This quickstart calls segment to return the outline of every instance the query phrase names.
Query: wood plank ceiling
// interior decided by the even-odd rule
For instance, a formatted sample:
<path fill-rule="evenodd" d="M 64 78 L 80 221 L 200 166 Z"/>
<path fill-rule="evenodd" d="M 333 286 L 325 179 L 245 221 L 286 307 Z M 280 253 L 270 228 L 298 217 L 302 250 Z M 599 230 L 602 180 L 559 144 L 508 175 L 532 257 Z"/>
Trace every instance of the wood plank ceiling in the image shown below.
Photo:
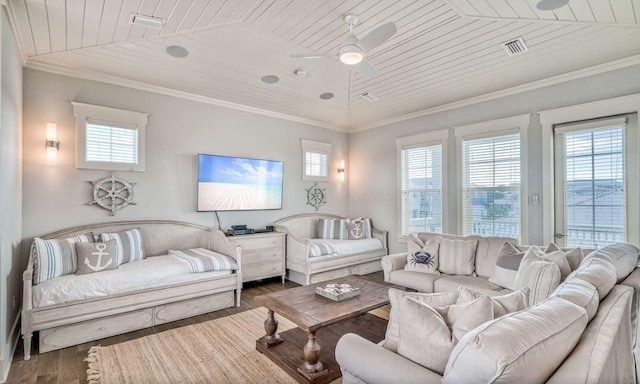
<path fill-rule="evenodd" d="M 418 115 L 425 111 L 536 82 L 556 76 L 614 63 L 621 66 L 640 63 L 640 0 L 571 0 L 568 5 L 554 11 L 539 11 L 534 0 L 109 0 L 9 0 L 8 6 L 28 67 L 142 87 L 146 86 L 219 104 L 252 110 L 345 131 L 360 130 Z M 398 31 L 390 40 L 366 54 L 378 72 L 374 78 L 365 79 L 335 58 L 301 59 L 290 55 L 311 52 L 334 55 L 348 32 L 343 15 L 357 14 L 360 20 L 354 31 L 360 38 L 381 24 L 391 21 L 396 23 Z M 161 30 L 131 25 L 128 20 L 133 12 L 167 20 Z M 509 58 L 500 43 L 522 36 L 528 47 L 526 53 Z M 181 59 L 166 55 L 165 48 L 171 45 L 179 45 L 189 50 L 189 56 Z M 270 73 L 281 78 L 277 84 L 264 84 L 259 80 Z M 372 91 L 380 100 L 371 103 L 359 96 Z M 323 92 L 331 92 L 336 96 L 328 101 L 318 98 Z M 300 67 L 309 74 L 302 79 L 293 73 Z"/>

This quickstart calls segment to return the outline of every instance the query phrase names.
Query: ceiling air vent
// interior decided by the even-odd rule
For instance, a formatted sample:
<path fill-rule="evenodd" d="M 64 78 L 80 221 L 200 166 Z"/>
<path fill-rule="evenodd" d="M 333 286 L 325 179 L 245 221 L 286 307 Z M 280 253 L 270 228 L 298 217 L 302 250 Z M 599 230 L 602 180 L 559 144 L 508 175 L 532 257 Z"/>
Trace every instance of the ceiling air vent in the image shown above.
<path fill-rule="evenodd" d="M 378 100 L 378 97 L 374 94 L 371 92 L 366 92 L 359 95 L 362 97 L 366 100 L 370 102 L 373 102 Z"/>
<path fill-rule="evenodd" d="M 522 37 L 519 37 L 515 39 L 505 42 L 502 44 L 505 50 L 509 56 L 512 56 L 526 52 L 528 48 Z"/>

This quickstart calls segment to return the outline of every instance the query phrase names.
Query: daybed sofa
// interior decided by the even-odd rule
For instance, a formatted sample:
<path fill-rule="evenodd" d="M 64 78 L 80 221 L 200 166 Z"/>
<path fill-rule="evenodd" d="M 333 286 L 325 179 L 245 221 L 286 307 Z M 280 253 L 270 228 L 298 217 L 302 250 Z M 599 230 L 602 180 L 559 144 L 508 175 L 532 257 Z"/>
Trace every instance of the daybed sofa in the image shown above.
<path fill-rule="evenodd" d="M 359 240 L 320 239 L 318 226 L 321 219 L 344 220 L 341 216 L 329 214 L 302 214 L 283 218 L 273 223 L 275 230 L 286 233 L 286 266 L 288 279 L 302 285 L 306 285 L 355 274 L 367 274 L 381 270 L 380 259 L 388 253 L 387 242 L 387 231 L 371 228 L 371 237 Z M 330 250 L 325 254 L 313 256 L 313 248 L 317 249 Z"/>
<path fill-rule="evenodd" d="M 100 271 L 96 273 L 78 274 L 72 273 L 38 282 L 38 266 L 34 264 L 36 248 L 35 241 L 27 268 L 23 275 L 22 333 L 24 342 L 24 360 L 30 359 L 32 333 L 39 330 L 39 349 L 41 353 L 213 311 L 239 305 L 242 284 L 241 259 L 241 248 L 232 246 L 222 231 L 194 224 L 171 221 L 128 221 L 79 226 L 42 236 L 39 244 L 63 248 L 68 246 L 66 242 L 46 242 L 51 239 L 65 239 L 85 235 L 97 237 L 100 233 L 122 233 L 137 228 L 142 239 L 143 259 L 119 265 L 117 269 Z M 210 271 L 192 273 L 194 267 L 176 257 L 168 254 L 169 250 L 184 250 L 198 248 L 210 250 L 235 260 L 238 270 Z M 99 262 L 106 265 L 106 258 Z"/>
<path fill-rule="evenodd" d="M 486 276 L 457 276 L 458 288 L 452 286 L 451 279 L 441 286 L 436 278 L 422 285 L 414 275 L 398 274 L 393 281 L 400 284 L 399 276 L 414 276 L 408 283 L 429 293 L 389 291 L 393 297 L 387 338 L 377 345 L 353 334 L 343 335 L 336 347 L 336 358 L 341 367 L 344 384 L 361 383 L 500 383 L 523 382 L 575 383 L 638 383 L 639 362 L 639 316 L 640 270 L 638 266 L 638 248 L 630 244 L 621 243 L 590 252 L 569 276 L 542 301 L 524 308 L 515 308 L 499 316 L 495 316 L 498 300 L 530 292 L 529 288 L 514 292 L 505 288 L 491 286 Z M 424 351 L 424 356 L 438 356 L 438 350 L 429 345 L 440 336 L 439 332 L 423 318 L 408 310 L 418 301 L 424 302 L 419 308 L 430 308 L 445 318 L 455 305 L 459 305 L 467 286 L 481 290 L 473 298 L 487 299 L 494 312 L 493 320 L 484 321 L 461 334 L 455 336 L 455 325 L 451 325 L 452 339 L 457 342 L 449 353 L 440 356 L 440 372 L 424 367 L 433 363 L 416 357 L 416 351 Z M 399 271 L 400 256 L 392 255 L 382 260 L 386 275 L 393 270 Z M 478 256 L 496 259 L 482 251 Z M 395 329 L 397 339 L 392 341 L 391 329 Z M 444 296 L 453 301 L 442 304 Z M 494 243 L 498 239 L 479 239 Z M 559 273 L 559 268 L 555 266 L 553 273 Z M 480 268 L 478 274 L 489 271 Z M 456 276 L 440 276 L 445 279 Z M 483 259 L 475 260 L 482 265 Z"/>

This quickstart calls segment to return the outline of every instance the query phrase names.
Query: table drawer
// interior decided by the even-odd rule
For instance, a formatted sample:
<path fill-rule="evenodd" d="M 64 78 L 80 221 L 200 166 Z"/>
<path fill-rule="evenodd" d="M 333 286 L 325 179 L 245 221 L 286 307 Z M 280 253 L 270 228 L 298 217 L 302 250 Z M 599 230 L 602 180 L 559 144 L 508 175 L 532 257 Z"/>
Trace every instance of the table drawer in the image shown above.
<path fill-rule="evenodd" d="M 249 251 L 265 249 L 270 248 L 282 248 L 284 245 L 284 236 L 275 236 L 259 237 L 255 237 L 248 235 L 250 236 L 244 237 L 240 236 L 232 240 L 234 243 L 241 246 L 243 254 Z"/>
<path fill-rule="evenodd" d="M 267 262 L 284 260 L 283 249 L 267 249 L 263 250 L 246 252 L 242 252 L 242 263 L 243 267 L 246 265 L 258 264 Z"/>
<path fill-rule="evenodd" d="M 244 266 L 242 271 L 243 275 L 243 281 L 249 281 L 271 277 L 279 276 L 283 276 L 283 268 L 284 266 L 282 261 L 277 262 L 273 262 Z"/>

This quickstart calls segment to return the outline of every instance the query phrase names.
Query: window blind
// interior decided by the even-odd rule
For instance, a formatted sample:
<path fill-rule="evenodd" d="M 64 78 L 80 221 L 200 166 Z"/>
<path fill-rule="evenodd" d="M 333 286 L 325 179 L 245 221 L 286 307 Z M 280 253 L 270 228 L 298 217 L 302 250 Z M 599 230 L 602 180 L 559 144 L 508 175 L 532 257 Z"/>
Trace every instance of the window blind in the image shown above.
<path fill-rule="evenodd" d="M 400 154 L 401 168 L 401 235 L 405 236 L 412 233 L 425 232 L 425 231 L 443 233 L 442 180 L 442 144 L 403 149 Z"/>
<path fill-rule="evenodd" d="M 137 129 L 127 128 L 94 123 L 87 121 L 86 126 L 86 161 L 91 162 L 123 163 L 130 164 L 138 164 L 138 133 Z"/>
<path fill-rule="evenodd" d="M 328 168 L 327 159 L 328 158 L 327 154 L 307 151 L 305 160 L 306 166 L 306 175 L 311 176 L 326 177 Z"/>
<path fill-rule="evenodd" d="M 521 204 L 520 187 L 521 183 L 520 144 L 520 134 L 505 135 L 466 140 L 462 141 L 462 150 L 463 196 L 462 201 L 463 231 L 464 235 L 501 236 L 520 238 L 521 230 Z"/>
<path fill-rule="evenodd" d="M 583 125 L 584 130 L 578 125 L 559 127 L 555 130 L 556 134 L 565 136 L 558 142 L 563 143 L 564 157 L 564 220 L 565 228 L 561 229 L 566 237 L 566 247 L 600 247 L 626 240 L 626 225 L 625 214 L 627 210 L 624 192 L 625 176 L 625 141 L 624 137 L 625 119 L 619 119 L 598 124 L 588 123 Z"/>

